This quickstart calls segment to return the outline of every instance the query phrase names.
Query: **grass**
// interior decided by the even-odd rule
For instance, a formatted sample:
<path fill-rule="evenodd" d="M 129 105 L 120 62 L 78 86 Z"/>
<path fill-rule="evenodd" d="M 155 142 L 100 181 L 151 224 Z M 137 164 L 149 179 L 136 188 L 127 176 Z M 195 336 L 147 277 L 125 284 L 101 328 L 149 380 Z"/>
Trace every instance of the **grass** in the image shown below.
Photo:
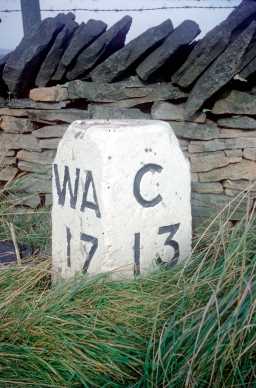
<path fill-rule="evenodd" d="M 7 387 L 172 387 L 256 387 L 256 218 L 245 215 L 243 220 L 232 228 L 223 213 L 201 236 L 195 237 L 193 257 L 185 266 L 170 270 L 165 270 L 128 282 L 111 281 L 105 276 L 91 279 L 81 275 L 71 281 L 51 286 L 50 261 L 34 259 L 32 264 L 0 270 L 0 387 Z M 39 244 L 41 250 L 46 247 L 48 239 L 48 229 L 38 221 L 31 224 L 30 215 L 18 216 L 13 214 L 2 201 L 0 236 L 8 238 L 8 231 L 4 222 L 11 217 L 16 226 L 17 234 L 20 240 Z M 41 212 L 39 217 L 47 215 Z"/>

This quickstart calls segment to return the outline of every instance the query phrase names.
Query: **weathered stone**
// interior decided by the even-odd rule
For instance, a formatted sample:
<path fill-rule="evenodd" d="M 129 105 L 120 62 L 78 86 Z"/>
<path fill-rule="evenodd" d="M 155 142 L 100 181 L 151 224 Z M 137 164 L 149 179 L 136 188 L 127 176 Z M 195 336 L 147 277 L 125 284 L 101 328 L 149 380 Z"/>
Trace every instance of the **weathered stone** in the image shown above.
<path fill-rule="evenodd" d="M 64 86 L 68 91 L 68 98 L 72 100 L 81 99 L 85 99 L 91 102 L 113 102 L 129 98 L 145 97 L 149 92 L 152 92 L 152 87 L 148 87 L 143 85 L 140 80 L 136 77 L 131 77 L 129 80 L 123 81 L 111 84 L 105 83 L 91 82 L 87 82 L 79 80 L 72 81 L 65 84 Z"/>
<path fill-rule="evenodd" d="M 215 102 L 214 107 L 213 105 L 212 113 L 217 115 L 220 114 L 226 114 L 249 115 L 256 115 L 256 96 L 248 93 L 235 90 L 232 90 L 228 96 Z"/>
<path fill-rule="evenodd" d="M 29 96 L 33 101 L 56 102 L 66 100 L 68 100 L 68 92 L 66 88 L 64 87 L 58 86 L 54 86 L 52 87 L 48 87 L 36 88 L 31 90 Z"/>
<path fill-rule="evenodd" d="M 67 129 L 68 127 L 68 125 L 51 125 L 49 126 L 45 126 L 37 130 L 33 131 L 32 135 L 33 134 L 36 138 L 42 138 L 40 139 L 47 138 L 62 138 L 62 137 Z"/>
<path fill-rule="evenodd" d="M 140 78 L 146 81 L 158 70 L 168 61 L 175 60 L 175 56 L 178 54 L 178 50 L 182 50 L 188 44 L 201 32 L 198 24 L 190 20 L 186 20 L 178 26 L 164 41 L 160 46 L 144 59 L 144 61 L 137 67 L 136 71 Z"/>
<path fill-rule="evenodd" d="M 237 191 L 256 191 L 256 181 L 254 182 L 249 182 L 248 180 L 242 179 L 240 180 L 224 180 L 223 183 L 224 188 L 227 189 Z"/>
<path fill-rule="evenodd" d="M 55 73 L 52 78 L 52 80 L 58 81 L 62 80 L 65 74 L 68 67 L 72 65 L 72 64 L 79 54 L 101 35 L 106 30 L 107 26 L 104 22 L 97 20 L 90 19 L 87 23 L 81 23 L 79 27 L 76 30 L 69 44 L 62 57 Z"/>
<path fill-rule="evenodd" d="M 202 182 L 212 182 L 225 180 L 229 179 L 234 180 L 246 179 L 251 180 L 256 180 L 256 163 L 252 161 L 243 160 L 239 163 L 233 164 L 207 172 L 203 173 L 199 173 L 199 180 Z"/>
<path fill-rule="evenodd" d="M 232 150 L 232 149 L 230 150 L 224 150 L 225 155 L 228 157 L 242 157 L 243 153 L 241 149 L 236 149 Z"/>
<path fill-rule="evenodd" d="M 202 107 L 204 103 L 231 80 L 238 70 L 245 52 L 252 39 L 256 29 L 256 23 L 254 20 L 245 31 L 241 33 L 213 63 L 197 81 L 190 94 L 185 108 L 186 116 L 191 117 Z"/>
<path fill-rule="evenodd" d="M 246 159 L 247 159 L 251 160 L 256 161 L 256 148 L 246 148 L 248 149 L 244 149 L 243 153 L 243 157 Z M 256 166 L 255 167 L 256 169 Z"/>
<path fill-rule="evenodd" d="M 141 111 L 141 110 L 135 108 L 127 109 L 121 109 L 110 107 L 106 104 L 102 105 L 88 105 L 88 111 L 91 119 L 107 119 L 105 120 L 112 119 L 150 119 L 150 115 Z"/>
<path fill-rule="evenodd" d="M 40 175 L 31 173 L 17 179 L 17 184 L 15 187 L 15 192 L 37 193 L 51 193 L 52 189 L 51 176 L 44 175 Z"/>
<path fill-rule="evenodd" d="M 84 120 L 89 118 L 89 114 L 88 111 L 79 109 L 66 109 L 64 110 L 30 110 L 28 113 L 31 120 L 36 122 L 49 124 L 52 122 L 57 122 L 71 123 L 76 120 Z"/>
<path fill-rule="evenodd" d="M 97 38 L 92 44 L 80 53 L 72 70 L 67 73 L 66 78 L 69 80 L 73 80 L 84 76 L 90 72 L 94 67 L 105 60 L 109 56 L 114 53 L 118 50 L 123 47 L 125 41 L 126 35 L 130 28 L 133 19 L 129 16 L 125 16 L 120 20 L 116 23 L 104 33 Z"/>
<path fill-rule="evenodd" d="M 21 161 L 18 162 L 18 166 L 19 170 L 27 172 L 31 172 L 39 174 L 48 175 L 50 176 L 51 172 L 51 166 L 47 165 L 37 164 L 39 163 L 33 163 L 21 160 Z"/>
<path fill-rule="evenodd" d="M 240 162 L 242 158 L 240 157 L 227 157 L 223 151 L 218 151 L 220 152 L 201 153 L 197 154 L 193 154 L 190 156 L 191 164 L 191 171 L 194 172 L 204 172 L 228 165 L 232 163 L 236 163 Z"/>
<path fill-rule="evenodd" d="M 18 171 L 19 170 L 15 167 L 7 166 L 9 167 L 0 168 L 0 181 L 4 181 L 6 182 L 12 180 L 17 175 Z"/>
<path fill-rule="evenodd" d="M 241 69 L 238 76 L 245 80 L 255 73 L 256 69 L 256 40 L 254 40 L 254 41 L 250 46 L 241 65 Z"/>
<path fill-rule="evenodd" d="M 4 132 L 9 133 L 31 133 L 35 127 L 31 121 L 25 118 L 18 118 L 10 116 L 2 116 L 0 119 L 0 128 L 4 130 Z"/>
<path fill-rule="evenodd" d="M 171 125 L 177 137 L 192 140 L 190 139 L 197 140 L 208 140 L 215 139 L 219 137 L 219 129 L 215 123 L 211 122 L 207 122 L 205 125 L 201 124 L 192 123 L 178 122 L 171 122 Z M 200 142 L 195 142 L 196 145 Z"/>
<path fill-rule="evenodd" d="M 26 111 L 27 110 L 21 109 L 14 109 L 7 107 L 3 107 L 5 108 L 0 108 L 0 116 L 5 116 L 22 117 L 27 117 L 28 115 Z"/>
<path fill-rule="evenodd" d="M 213 193 L 211 194 L 223 193 L 223 187 L 221 183 L 217 182 L 211 183 L 213 182 L 206 183 L 208 182 L 193 182 L 192 185 L 192 192 L 201 193 Z"/>
<path fill-rule="evenodd" d="M 234 129 L 220 128 L 219 133 L 219 138 L 255 138 L 256 136 L 256 129 L 255 131 L 251 130 L 244 130 Z"/>
<path fill-rule="evenodd" d="M 207 141 L 191 141 L 190 145 L 189 146 L 189 152 L 194 153 L 207 152 L 220 151 L 228 149 L 252 148 L 256 147 L 256 139 L 255 137 L 253 138 L 238 138 L 226 139 L 222 139 Z"/>
<path fill-rule="evenodd" d="M 209 66 L 226 48 L 237 34 L 233 34 L 236 32 L 254 18 L 256 14 L 256 3 L 249 0 L 245 0 L 229 15 L 227 19 L 206 34 L 204 38 L 200 41 L 197 44 L 182 67 L 177 72 L 171 79 L 181 87 L 190 87 Z"/>
<path fill-rule="evenodd" d="M 60 140 L 59 138 L 54 138 L 50 139 L 40 139 L 39 141 L 39 145 L 41 149 L 54 150 L 56 150 L 59 144 Z"/>
<path fill-rule="evenodd" d="M 1 148 L 4 149 L 15 150 L 24 149 L 32 151 L 41 151 L 38 140 L 31 134 L 13 134 L 1 133 L 0 131 L 0 140 Z"/>
<path fill-rule="evenodd" d="M 85 82 L 79 80 L 68 83 L 68 95 L 71 100 L 84 98 L 89 101 L 98 102 L 108 102 L 110 106 L 118 108 L 128 108 L 150 102 L 167 100 L 178 101 L 186 98 L 187 94 L 175 87 L 170 83 L 159 83 L 146 86 L 129 86 L 126 82 L 122 82 L 111 84 L 105 84 Z"/>
<path fill-rule="evenodd" d="M 176 121 L 180 121 L 182 122 L 186 121 L 185 115 L 184 104 L 173 104 L 169 102 L 165 102 L 161 101 L 159 102 L 155 102 L 152 107 L 151 110 L 151 114 L 153 119 L 161 120 Z M 194 116 L 191 121 L 198 123 L 205 123 L 206 121 L 206 115 L 205 113 L 201 113 Z"/>
<path fill-rule="evenodd" d="M 26 206 L 30 208 L 35 209 L 41 204 L 41 200 L 39 195 L 34 193 L 33 194 L 23 193 L 10 193 L 8 197 L 8 202 L 15 206 L 16 207 L 17 205 Z"/>
<path fill-rule="evenodd" d="M 3 157 L 0 156 L 0 167 L 1 169 L 3 165 L 4 166 L 16 165 L 16 157 L 5 156 Z"/>
<path fill-rule="evenodd" d="M 1 144 L 0 148 L 0 158 L 7 157 L 11 157 L 15 156 L 16 152 L 13 150 L 3 149 L 1 148 L 2 146 Z"/>
<path fill-rule="evenodd" d="M 17 97 L 26 96 L 33 85 L 39 69 L 41 65 L 52 45 L 58 32 L 62 29 L 69 17 L 68 15 L 60 14 L 54 18 L 46 18 L 41 24 L 38 30 L 33 34 L 23 38 L 21 42 L 10 55 L 4 68 L 3 74 L 3 78 L 9 89 Z"/>
<path fill-rule="evenodd" d="M 70 103 L 71 102 L 67 100 L 54 103 L 55 102 L 37 102 L 30 99 L 19 99 L 17 100 L 12 100 L 7 106 L 12 109 L 11 110 L 15 111 L 15 114 L 12 115 L 15 116 L 17 111 L 19 110 L 25 112 L 27 115 L 27 112 L 23 109 L 39 109 L 54 110 L 58 110 L 66 107 L 68 103 Z M 0 115 L 1 113 L 1 108 L 0 110 Z M 64 93 L 66 92 L 60 91 Z M 60 94 L 59 97 L 61 97 Z M 8 114 L 11 115 L 13 114 Z"/>
<path fill-rule="evenodd" d="M 256 130 L 256 120 L 250 117 L 244 116 L 232 116 L 232 117 L 220 119 L 218 121 L 218 125 L 222 127 L 230 128 L 234 128 L 250 130 Z"/>
<path fill-rule="evenodd" d="M 125 45 L 125 47 L 118 51 L 94 69 L 91 74 L 91 78 L 95 81 L 110 82 L 118 80 L 127 74 L 127 72 L 135 70 L 137 64 L 162 43 L 165 38 L 173 31 L 173 26 L 171 20 L 168 19 L 159 25 L 149 29 Z"/>
<path fill-rule="evenodd" d="M 55 151 L 48 151 L 36 152 L 32 152 L 24 150 L 20 150 L 17 154 L 17 159 L 22 161 L 39 164 L 45 165 L 49 165 L 52 164 L 54 158 L 56 153 Z"/>
<path fill-rule="evenodd" d="M 192 215 L 196 217 L 196 216 L 203 217 L 208 217 L 217 216 L 218 213 L 223 211 L 225 207 L 227 211 L 232 220 L 237 220 L 241 219 L 244 215 L 246 211 L 247 207 L 247 201 L 245 200 L 239 203 L 239 199 L 230 204 L 231 198 L 223 194 L 215 194 L 197 193 L 193 192 L 191 197 L 192 205 Z"/>
<path fill-rule="evenodd" d="M 189 166 L 180 149 L 176 138 L 168 123 L 149 120 L 119 120 L 99 121 L 74 122 L 68 129 L 59 146 L 54 163 L 53 175 L 52 246 L 53 270 L 55 274 L 67 278 L 82 270 L 92 275 L 102 272 L 114 271 L 120 277 L 133 277 L 135 273 L 145 274 L 156 266 L 156 260 L 174 265 L 189 257 L 191 252 L 191 217 L 190 194 L 190 177 Z M 166 240 L 165 231 L 167 238 L 171 230 L 174 234 L 180 249 L 166 250 L 164 246 Z M 67 246 L 62 242 L 72 234 L 70 256 L 67 260 Z M 139 250 L 139 237 L 142 245 L 142 234 L 143 230 L 143 249 Z M 92 261 L 90 253 L 91 246 L 95 246 Z M 65 185 L 67 189 L 67 195 L 64 195 Z M 75 186 L 76 194 L 72 194 Z"/>
<path fill-rule="evenodd" d="M 45 86 L 48 84 L 56 70 L 62 56 L 74 32 L 78 25 L 73 19 L 73 16 L 67 22 L 62 30 L 58 34 L 53 44 L 44 61 L 41 66 L 36 78 L 35 84 L 40 87 Z"/>

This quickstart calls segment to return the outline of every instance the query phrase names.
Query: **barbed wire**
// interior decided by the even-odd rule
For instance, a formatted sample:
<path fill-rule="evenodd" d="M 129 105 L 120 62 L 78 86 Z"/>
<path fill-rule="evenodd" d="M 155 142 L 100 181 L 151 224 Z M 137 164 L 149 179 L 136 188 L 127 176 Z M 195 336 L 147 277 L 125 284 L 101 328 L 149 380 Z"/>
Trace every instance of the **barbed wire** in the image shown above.
<path fill-rule="evenodd" d="M 198 6 L 185 5 L 181 6 L 166 6 L 146 8 L 143 7 L 139 8 L 130 8 L 120 9 L 116 8 L 112 9 L 87 8 L 73 8 L 51 9 L 53 8 L 45 9 L 41 9 L 41 12 L 79 12 L 83 11 L 88 12 L 133 12 L 156 11 L 166 10 L 181 9 L 206 9 L 210 10 L 225 9 L 234 9 L 238 7 L 236 6 Z M 0 13 L 17 13 L 22 11 L 19 9 L 0 9 Z"/>

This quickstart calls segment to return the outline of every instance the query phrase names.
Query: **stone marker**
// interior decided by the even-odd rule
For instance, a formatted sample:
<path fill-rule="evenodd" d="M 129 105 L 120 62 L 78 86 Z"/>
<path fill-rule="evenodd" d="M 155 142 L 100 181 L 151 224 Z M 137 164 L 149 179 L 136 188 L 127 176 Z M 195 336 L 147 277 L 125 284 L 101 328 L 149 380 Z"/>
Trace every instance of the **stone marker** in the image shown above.
<path fill-rule="evenodd" d="M 115 53 L 97 67 L 91 74 L 93 81 L 110 82 L 121 78 L 126 75 L 128 71 L 135 70 L 138 63 L 145 58 L 145 56 L 151 52 L 160 45 L 163 41 L 173 30 L 173 26 L 171 20 L 168 19 L 156 27 L 150 28 L 136 38 L 131 41 L 123 48 Z"/>
<path fill-rule="evenodd" d="M 68 72 L 66 76 L 67 80 L 73 80 L 84 76 L 90 72 L 93 68 L 101 62 L 105 60 L 107 57 L 123 47 L 125 40 L 127 34 L 130 28 L 133 19 L 129 16 L 125 16 L 116 23 L 97 39 L 87 48 L 81 52 L 81 53 L 78 57 L 73 69 Z"/>
<path fill-rule="evenodd" d="M 173 131 L 167 123 L 150 120 L 109 120 L 75 121 L 68 129 L 60 143 L 53 166 L 53 208 L 52 212 L 53 234 L 53 266 L 56 276 L 66 278 L 82 272 L 94 275 L 102 272 L 115 271 L 113 276 L 131 278 L 135 275 L 143 274 L 159 266 L 172 266 L 188 257 L 191 252 L 191 225 L 190 180 L 189 164 L 183 155 Z"/>

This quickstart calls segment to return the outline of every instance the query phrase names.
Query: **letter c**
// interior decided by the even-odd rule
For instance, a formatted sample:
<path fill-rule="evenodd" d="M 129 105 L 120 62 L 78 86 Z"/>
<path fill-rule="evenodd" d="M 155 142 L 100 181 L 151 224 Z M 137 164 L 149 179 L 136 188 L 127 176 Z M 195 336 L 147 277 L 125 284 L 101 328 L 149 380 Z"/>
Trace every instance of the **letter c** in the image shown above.
<path fill-rule="evenodd" d="M 160 173 L 163 169 L 163 167 L 159 165 L 150 163 L 152 164 L 150 164 L 144 165 L 136 174 L 134 181 L 133 190 L 134 195 L 138 203 L 144 207 L 153 207 L 160 203 L 162 201 L 162 197 L 160 194 L 151 200 L 147 200 L 143 198 L 141 194 L 140 187 L 141 181 L 144 175 L 149 172 L 156 173 L 154 172 Z"/>

